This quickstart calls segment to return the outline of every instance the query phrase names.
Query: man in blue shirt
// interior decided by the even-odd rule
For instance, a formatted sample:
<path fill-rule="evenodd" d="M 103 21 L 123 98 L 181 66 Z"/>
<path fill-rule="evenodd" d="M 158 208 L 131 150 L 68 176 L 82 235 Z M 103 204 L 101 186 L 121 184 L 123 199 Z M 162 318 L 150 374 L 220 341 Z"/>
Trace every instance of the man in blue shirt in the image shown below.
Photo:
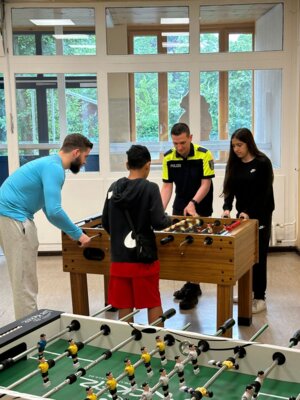
<path fill-rule="evenodd" d="M 81 246 L 85 246 L 90 242 L 90 238 L 78 227 L 72 222 L 61 206 L 61 190 L 65 180 L 65 170 L 69 169 L 74 173 L 78 173 L 80 169 L 85 163 L 93 145 L 87 138 L 80 134 L 71 134 L 66 137 L 58 154 L 40 158 L 23 165 L 7 178 L 0 188 L 0 246 L 3 250 L 7 263 L 13 294 L 15 314 L 17 320 L 37 310 L 37 300 L 38 286 L 36 266 L 38 245 L 39 246 L 36 228 L 33 219 L 36 212 L 42 209 L 50 223 L 66 233 L 73 239 L 80 242 Z"/>

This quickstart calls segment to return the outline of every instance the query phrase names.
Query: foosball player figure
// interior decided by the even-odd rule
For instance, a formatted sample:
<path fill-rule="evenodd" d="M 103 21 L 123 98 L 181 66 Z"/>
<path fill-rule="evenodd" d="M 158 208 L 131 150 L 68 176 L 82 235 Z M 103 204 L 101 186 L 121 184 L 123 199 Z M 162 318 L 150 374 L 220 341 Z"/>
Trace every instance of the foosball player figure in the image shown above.
<path fill-rule="evenodd" d="M 194 388 L 190 388 L 186 386 L 184 386 L 179 389 L 182 391 L 190 394 L 192 399 L 195 400 L 199 400 L 203 398 L 204 397 L 213 397 L 213 392 L 208 391 L 205 387 L 199 387 L 195 389 Z"/>
<path fill-rule="evenodd" d="M 211 365 L 217 366 L 217 367 L 221 368 L 225 366 L 228 368 L 226 369 L 234 369 L 238 370 L 239 369 L 239 365 L 236 363 L 234 358 L 232 357 L 230 357 L 224 361 L 220 361 L 210 360 L 208 363 Z"/>
<path fill-rule="evenodd" d="M 148 383 L 146 382 L 145 381 L 142 385 L 143 390 L 140 400 L 151 400 L 153 396 L 153 394 Z"/>
<path fill-rule="evenodd" d="M 118 397 L 117 392 L 117 381 L 113 376 L 112 372 L 107 372 L 106 375 L 106 385 L 111 395 L 113 400 L 117 400 Z"/>
<path fill-rule="evenodd" d="M 164 397 L 165 400 L 169 400 L 171 399 L 171 395 L 169 393 L 169 378 L 165 369 L 163 368 L 162 368 L 159 370 L 160 374 L 159 382 L 161 383 Z"/>
<path fill-rule="evenodd" d="M 257 397 L 262 385 L 264 381 L 265 377 L 264 371 L 260 370 L 262 371 L 258 371 L 257 376 L 255 380 L 252 385 L 254 388 L 254 393 L 253 397 L 255 398 Z"/>
<path fill-rule="evenodd" d="M 180 356 L 175 356 L 175 367 L 177 370 L 177 375 L 179 379 L 179 385 L 180 387 L 185 385 L 184 370 L 184 365 L 181 360 Z"/>
<path fill-rule="evenodd" d="M 93 389 L 90 385 L 90 387 L 87 387 L 86 390 L 86 395 L 85 400 L 97 400 L 97 396 L 94 392 L 93 394 Z"/>
<path fill-rule="evenodd" d="M 142 347 L 141 350 L 141 358 L 143 361 L 146 368 L 148 378 L 153 376 L 153 371 L 151 365 L 151 356 L 148 352 L 146 347 Z"/>
<path fill-rule="evenodd" d="M 74 340 L 73 339 L 69 339 L 71 340 L 68 340 L 69 345 L 67 350 L 69 354 L 67 355 L 72 358 L 73 362 L 73 367 L 75 368 L 79 367 L 80 364 L 78 360 L 78 347 Z"/>
<path fill-rule="evenodd" d="M 251 385 L 247 385 L 245 391 L 242 396 L 241 400 L 252 400 L 254 392 L 254 387 Z"/>
<path fill-rule="evenodd" d="M 43 383 L 44 387 L 47 387 L 51 385 L 51 381 L 49 380 L 48 371 L 51 367 L 55 365 L 55 364 L 54 360 L 46 360 L 45 357 L 43 357 L 37 361 L 39 361 L 38 369 L 39 368 L 43 379 Z"/>
<path fill-rule="evenodd" d="M 124 371 L 127 375 L 131 386 L 131 389 L 132 391 L 136 389 L 137 387 L 135 379 L 135 368 L 132 364 L 130 359 L 127 358 L 126 357 L 124 361 L 125 365 Z"/>
<path fill-rule="evenodd" d="M 160 357 L 161 359 L 161 363 L 162 365 L 166 365 L 167 364 L 167 360 L 165 356 L 165 343 L 161 338 L 160 336 L 156 336 L 156 347 L 158 348 Z"/>
<path fill-rule="evenodd" d="M 195 375 L 199 374 L 200 370 L 198 363 L 198 356 L 200 353 L 199 349 L 193 344 L 189 344 L 189 350 L 188 355 L 191 360 L 191 362 L 193 366 L 193 371 Z"/>
<path fill-rule="evenodd" d="M 46 336 L 43 332 L 40 336 L 40 340 L 37 342 L 38 352 L 38 358 L 41 359 L 44 355 L 44 351 L 47 343 Z"/>

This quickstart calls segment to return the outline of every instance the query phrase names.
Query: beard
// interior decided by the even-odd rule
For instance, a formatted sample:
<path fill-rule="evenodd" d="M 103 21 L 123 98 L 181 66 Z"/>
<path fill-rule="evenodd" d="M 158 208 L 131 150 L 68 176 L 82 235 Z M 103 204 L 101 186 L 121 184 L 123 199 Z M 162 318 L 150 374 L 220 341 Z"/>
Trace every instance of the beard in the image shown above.
<path fill-rule="evenodd" d="M 68 169 L 70 169 L 72 173 L 77 174 L 79 172 L 82 165 L 81 162 L 80 157 L 77 157 L 75 160 L 70 163 L 70 168 Z"/>

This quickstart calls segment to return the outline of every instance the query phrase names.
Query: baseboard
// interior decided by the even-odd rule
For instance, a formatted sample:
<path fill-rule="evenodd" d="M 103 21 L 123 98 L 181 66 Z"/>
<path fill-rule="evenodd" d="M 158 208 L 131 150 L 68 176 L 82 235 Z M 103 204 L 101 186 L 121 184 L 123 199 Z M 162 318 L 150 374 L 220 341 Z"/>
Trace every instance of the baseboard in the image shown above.
<path fill-rule="evenodd" d="M 300 249 L 299 249 L 295 246 L 270 246 L 268 250 L 269 253 L 276 252 L 296 252 L 299 256 L 300 254 Z"/>

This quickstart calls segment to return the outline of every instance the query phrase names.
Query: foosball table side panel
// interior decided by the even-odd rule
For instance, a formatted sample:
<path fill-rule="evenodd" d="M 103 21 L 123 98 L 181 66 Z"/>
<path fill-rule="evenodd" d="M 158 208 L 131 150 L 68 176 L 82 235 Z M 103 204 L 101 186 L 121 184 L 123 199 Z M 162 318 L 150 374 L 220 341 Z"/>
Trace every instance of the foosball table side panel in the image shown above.
<path fill-rule="evenodd" d="M 109 235 L 102 229 L 97 229 L 97 233 L 101 234 L 101 236 L 94 238 L 86 249 L 79 246 L 77 242 L 71 239 L 64 233 L 62 235 L 62 246 L 63 268 L 64 272 L 81 273 L 85 273 L 109 275 L 110 261 L 110 242 Z"/>
<path fill-rule="evenodd" d="M 239 279 L 248 271 L 252 268 L 254 264 L 258 262 L 258 220 L 247 220 L 241 223 L 241 227 L 237 228 L 233 235 L 235 242 L 234 248 L 235 252 L 234 259 L 235 257 L 235 280 Z"/>
<path fill-rule="evenodd" d="M 265 369 L 273 362 L 272 356 L 278 352 L 282 353 L 286 359 L 285 364 L 276 368 L 270 373 L 269 377 L 280 380 L 300 383 L 300 375 L 298 369 L 300 362 L 300 350 L 258 343 L 252 343 L 240 340 L 214 337 L 197 333 L 172 329 L 168 330 L 166 320 L 164 328 L 153 328 L 151 333 L 142 333 L 142 339 L 137 341 L 134 340 L 122 347 L 121 351 L 133 354 L 140 354 L 140 348 L 145 345 L 149 351 L 155 348 L 155 338 L 158 334 L 163 338 L 168 334 L 174 335 L 175 341 L 174 346 L 166 346 L 166 358 L 173 361 L 176 355 L 181 355 L 179 345 L 181 341 L 187 340 L 197 345 L 201 339 L 209 343 L 210 349 L 206 352 L 202 352 L 198 359 L 200 364 L 207 367 L 210 360 L 224 360 L 234 355 L 234 349 L 240 346 L 245 346 L 246 354 L 244 358 L 237 360 L 239 365 L 239 370 L 234 372 L 248 374 L 256 376 L 258 370 Z M 81 322 L 81 329 L 75 335 L 76 340 L 82 341 L 99 330 L 103 324 L 107 324 L 111 329 L 111 333 L 106 336 L 102 336 L 89 343 L 95 346 L 111 349 L 132 336 L 133 327 L 141 330 L 146 327 L 136 324 L 131 324 L 99 318 L 95 318 L 83 316 L 77 316 Z M 68 325 L 74 318 L 74 314 L 61 314 L 62 327 Z M 70 336 L 66 334 L 66 339 Z M 157 354 L 153 357 L 159 357 Z"/>

